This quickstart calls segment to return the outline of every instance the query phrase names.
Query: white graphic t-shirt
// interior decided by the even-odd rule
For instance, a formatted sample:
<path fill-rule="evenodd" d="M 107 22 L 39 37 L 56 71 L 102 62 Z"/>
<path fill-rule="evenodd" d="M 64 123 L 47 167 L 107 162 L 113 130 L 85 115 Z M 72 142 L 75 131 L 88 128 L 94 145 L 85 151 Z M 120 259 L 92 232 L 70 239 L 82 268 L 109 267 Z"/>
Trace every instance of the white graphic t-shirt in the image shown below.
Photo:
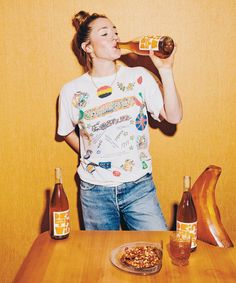
<path fill-rule="evenodd" d="M 90 75 L 86 73 L 80 77 L 64 85 L 60 93 L 59 106 L 59 119 L 58 134 L 62 136 L 66 136 L 75 129 L 78 124 L 80 135 L 80 163 L 78 169 L 78 173 L 81 179 L 89 183 L 107 186 L 116 186 L 122 183 L 136 180 L 148 173 L 152 173 L 152 168 L 151 157 L 149 151 L 149 139 L 148 118 L 147 111 L 149 111 L 153 118 L 158 120 L 159 114 L 163 106 L 163 102 L 162 95 L 157 83 L 151 74 L 145 69 L 141 67 L 136 67 L 132 68 L 124 66 L 120 66 L 117 74 L 105 77 L 96 77 L 91 79 Z"/>

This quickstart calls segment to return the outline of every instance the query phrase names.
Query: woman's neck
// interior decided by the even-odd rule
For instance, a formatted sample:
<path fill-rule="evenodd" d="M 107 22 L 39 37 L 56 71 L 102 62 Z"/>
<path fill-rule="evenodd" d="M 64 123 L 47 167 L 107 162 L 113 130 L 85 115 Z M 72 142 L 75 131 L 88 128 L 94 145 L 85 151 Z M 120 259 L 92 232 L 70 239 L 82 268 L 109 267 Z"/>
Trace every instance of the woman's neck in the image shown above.
<path fill-rule="evenodd" d="M 91 76 L 96 77 L 100 77 L 112 75 L 117 72 L 117 70 L 116 63 L 112 61 L 113 62 L 109 61 L 110 62 L 93 62 L 93 66 L 90 72 L 89 72 Z"/>

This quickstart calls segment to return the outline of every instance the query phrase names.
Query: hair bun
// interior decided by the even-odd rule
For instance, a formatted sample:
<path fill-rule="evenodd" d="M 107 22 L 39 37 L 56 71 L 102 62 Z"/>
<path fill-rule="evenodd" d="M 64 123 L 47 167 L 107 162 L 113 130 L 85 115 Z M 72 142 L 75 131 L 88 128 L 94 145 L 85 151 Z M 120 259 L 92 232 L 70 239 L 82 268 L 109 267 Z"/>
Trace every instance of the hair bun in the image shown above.
<path fill-rule="evenodd" d="M 73 25 L 75 28 L 77 32 L 79 30 L 81 25 L 85 22 L 90 15 L 90 14 L 84 11 L 82 11 L 78 12 L 77 14 L 75 14 L 73 19 L 72 20 Z"/>

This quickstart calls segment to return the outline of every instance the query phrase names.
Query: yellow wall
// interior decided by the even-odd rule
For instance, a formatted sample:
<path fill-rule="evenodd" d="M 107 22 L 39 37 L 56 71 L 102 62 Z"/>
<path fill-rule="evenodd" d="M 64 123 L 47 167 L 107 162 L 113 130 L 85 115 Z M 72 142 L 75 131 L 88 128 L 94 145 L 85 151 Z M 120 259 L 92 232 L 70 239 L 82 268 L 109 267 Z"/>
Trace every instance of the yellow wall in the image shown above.
<path fill-rule="evenodd" d="M 10 282 L 36 236 L 45 228 L 45 214 L 48 193 L 52 188 L 54 180 L 54 167 L 59 166 L 63 167 L 63 178 L 72 213 L 72 229 L 78 229 L 76 201 L 77 190 L 74 178 L 77 162 L 76 154 L 64 143 L 55 140 L 56 118 L 56 102 L 60 88 L 66 82 L 81 74 L 82 70 L 69 46 L 74 32 L 71 22 L 72 15 L 80 9 L 104 13 L 111 18 L 118 28 L 121 39 L 127 40 L 140 35 L 160 33 L 172 36 L 179 45 L 174 69 L 177 86 L 182 98 L 184 107 L 184 117 L 174 136 L 167 136 L 157 129 L 151 131 L 154 177 L 159 189 L 159 197 L 169 226 L 172 222 L 173 205 L 179 201 L 182 191 L 182 175 L 190 174 L 194 181 L 209 163 L 221 166 L 223 171 L 217 186 L 216 196 L 225 228 L 230 232 L 236 230 L 236 215 L 234 211 L 236 175 L 235 148 L 236 125 L 235 121 L 236 97 L 236 81 L 235 77 L 236 57 L 235 51 L 236 47 L 236 0 L 221 1 L 217 0 L 177 0 L 135 0 L 128 1 L 96 0 L 64 1 L 42 0 L 8 1 L 0 0 L 0 7 L 0 93 L 0 106 L 1 144 L 0 149 L 1 171 L 0 177 L 1 199 L 1 236 L 0 277 L 2 282 Z"/>

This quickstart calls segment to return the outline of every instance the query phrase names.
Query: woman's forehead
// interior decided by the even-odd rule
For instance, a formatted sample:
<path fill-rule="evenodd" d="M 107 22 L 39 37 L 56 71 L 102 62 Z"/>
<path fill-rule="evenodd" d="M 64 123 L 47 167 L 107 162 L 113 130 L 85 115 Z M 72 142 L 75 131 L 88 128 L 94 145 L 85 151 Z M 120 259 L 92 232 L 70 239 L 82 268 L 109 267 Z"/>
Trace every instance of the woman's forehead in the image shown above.
<path fill-rule="evenodd" d="M 114 29 L 116 28 L 114 24 L 107 18 L 99 18 L 95 20 L 91 23 L 92 30 L 97 31 L 108 28 L 114 28 Z"/>

